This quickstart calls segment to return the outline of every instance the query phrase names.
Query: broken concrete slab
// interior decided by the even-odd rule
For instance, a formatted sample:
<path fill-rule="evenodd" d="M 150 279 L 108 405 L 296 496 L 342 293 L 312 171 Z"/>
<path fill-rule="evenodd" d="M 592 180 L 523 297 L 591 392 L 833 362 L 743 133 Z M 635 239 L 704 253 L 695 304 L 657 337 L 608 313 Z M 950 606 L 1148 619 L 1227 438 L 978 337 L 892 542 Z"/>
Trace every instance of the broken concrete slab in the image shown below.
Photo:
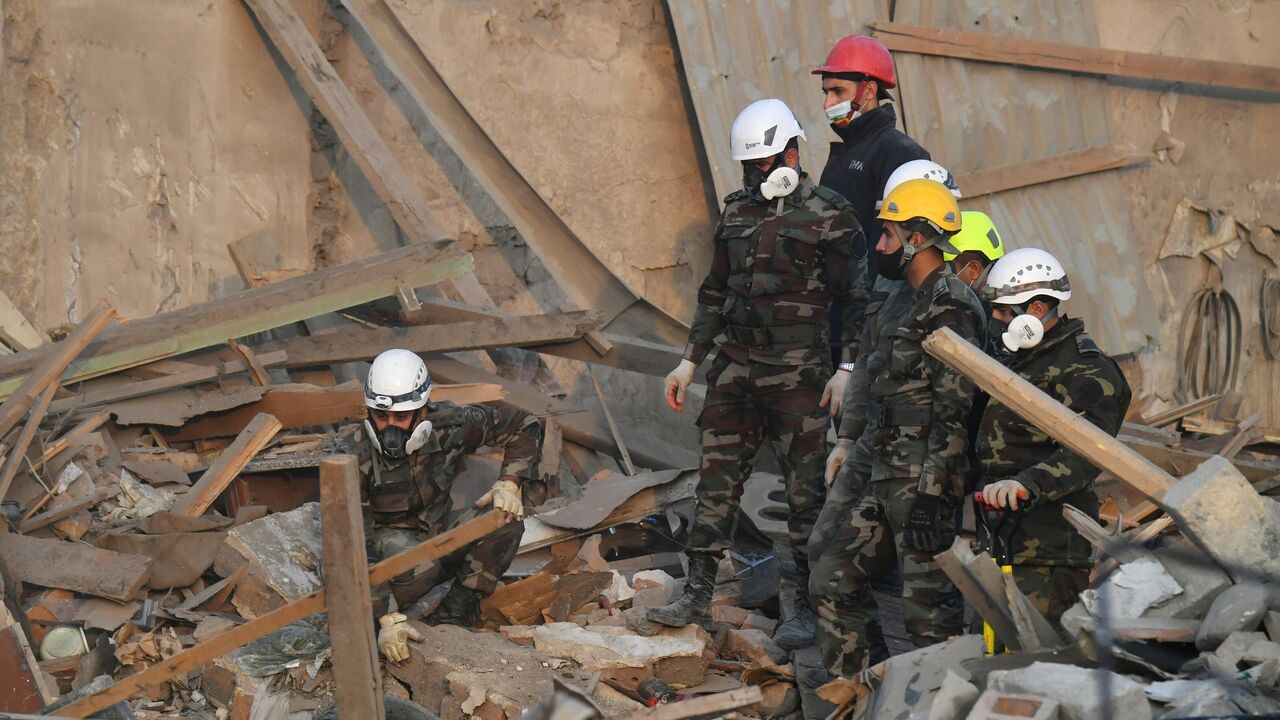
<path fill-rule="evenodd" d="M 1196 649 L 1203 651 L 1211 651 L 1215 649 L 1233 633 L 1240 631 L 1253 631 L 1259 626 L 1267 609 L 1267 590 L 1257 583 L 1245 582 L 1228 588 L 1217 596 L 1206 614 L 1196 637 Z"/>
<path fill-rule="evenodd" d="M 534 645 L 541 652 L 550 656 L 574 660 L 585 669 L 592 671 L 620 667 L 644 667 L 663 659 L 675 657 L 701 657 L 706 643 L 693 638 L 663 636 L 641 637 L 621 628 L 601 627 L 586 629 L 575 624 L 562 622 L 538 626 L 534 631 Z"/>
<path fill-rule="evenodd" d="M 1178 522 L 1184 533 L 1193 533 L 1209 554 L 1237 581 L 1253 578 L 1280 577 L 1280 503 L 1259 494 L 1242 474 L 1225 458 L 1214 455 L 1173 485 L 1161 500 L 1165 508 Z M 1280 583 L 1270 582 L 1268 588 L 1273 600 L 1280 600 Z"/>
<path fill-rule="evenodd" d="M 308 503 L 295 510 L 284 513 L 276 513 L 231 529 L 216 556 L 213 570 L 225 578 L 244 564 L 248 568 L 236 588 L 232 603 L 244 618 L 254 619 L 291 601 L 309 594 L 324 587 L 320 575 L 321 557 L 321 529 L 318 503 Z"/>
<path fill-rule="evenodd" d="M 474 633 L 463 628 L 447 625 L 430 627 L 414 622 L 414 626 L 423 636 L 422 643 L 410 643 L 410 660 L 402 665 L 386 664 L 386 670 L 409 688 L 412 700 L 443 718 L 463 718 L 469 715 L 485 718 L 519 718 L 524 708 L 535 705 L 553 690 L 553 679 L 560 676 L 566 681 L 582 687 L 587 687 L 590 674 L 570 667 L 553 667 L 559 662 L 533 648 L 515 645 L 496 633 Z M 608 715 L 620 715 L 635 711 L 635 702 L 619 702 L 615 696 L 597 694 L 592 697 Z M 470 700 L 471 713 L 463 713 L 462 705 Z"/>
<path fill-rule="evenodd" d="M 1242 657 L 1242 661 L 1248 666 L 1252 666 L 1264 663 L 1273 660 L 1280 660 L 1280 643 L 1267 640 L 1258 640 L 1252 644 Z"/>
<path fill-rule="evenodd" d="M 1280 612 L 1274 611 L 1268 611 L 1263 620 L 1263 625 L 1266 632 L 1272 641 L 1280 642 Z"/>
<path fill-rule="evenodd" d="M 1058 663 L 1036 662 L 1027 667 L 1012 670 L 992 672 L 988 678 L 988 687 L 1003 692 L 1018 693 L 1048 698 L 1059 703 L 1065 720 L 1092 720 L 1106 716 L 1131 720 L 1151 720 L 1151 711 L 1142 686 L 1125 676 L 1102 669 L 1089 669 Z M 1109 688 L 1110 694 L 1106 696 L 1102 694 L 1104 686 Z"/>
<path fill-rule="evenodd" d="M 1246 655 L 1255 644 L 1269 642 L 1264 634 L 1259 632 L 1232 632 L 1218 647 L 1212 654 L 1220 659 L 1234 671 L 1244 659 Z"/>
<path fill-rule="evenodd" d="M 635 573 L 632 578 L 632 586 L 636 591 L 632 601 L 632 606 L 647 608 L 664 606 L 673 601 L 679 594 L 683 586 L 683 582 L 679 581 L 663 570 L 647 570 Z"/>
<path fill-rule="evenodd" d="M 963 670 L 963 661 L 982 657 L 984 649 L 982 637 L 978 635 L 965 635 L 893 657 L 867 671 L 880 676 L 879 686 L 874 689 L 865 718 L 906 718 L 917 708 L 927 707 L 942 687 L 950 668 L 965 680 L 969 679 L 967 671 Z"/>
<path fill-rule="evenodd" d="M 1100 588 L 1087 590 L 1081 593 L 1081 600 L 1091 614 L 1119 618 L 1140 618 L 1148 608 L 1166 601 L 1182 592 L 1182 588 L 1156 559 L 1144 557 L 1124 564 L 1106 578 Z M 1105 603 L 1105 610 L 1100 609 Z"/>
<path fill-rule="evenodd" d="M 948 668 L 942 683 L 929 709 L 928 720 L 957 720 L 965 716 L 974 705 L 980 694 L 979 688 L 958 674 L 953 669 Z"/>

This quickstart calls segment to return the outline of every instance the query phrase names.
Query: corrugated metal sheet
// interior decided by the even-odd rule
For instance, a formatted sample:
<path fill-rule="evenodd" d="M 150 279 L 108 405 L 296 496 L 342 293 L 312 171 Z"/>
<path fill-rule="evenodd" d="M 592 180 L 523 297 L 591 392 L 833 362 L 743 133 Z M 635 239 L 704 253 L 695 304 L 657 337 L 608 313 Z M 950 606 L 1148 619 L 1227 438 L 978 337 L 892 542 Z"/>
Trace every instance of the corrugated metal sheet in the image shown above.
<path fill-rule="evenodd" d="M 757 100 L 773 97 L 786 101 L 806 131 L 807 143 L 801 143 L 802 166 L 819 175 L 827 156 L 828 143 L 837 139 L 824 117 L 819 78 L 809 72 L 822 63 L 834 42 L 845 35 L 863 31 L 866 23 L 887 20 L 889 0 L 834 0 L 830 2 L 803 0 L 668 0 L 688 83 L 718 196 L 722 197 L 741 187 L 741 165 L 730 158 L 729 137 L 732 121 L 745 106 Z"/>
<path fill-rule="evenodd" d="M 766 97 L 781 97 L 796 111 L 810 138 L 802 160 L 809 169 L 819 169 L 826 159 L 826 140 L 834 138 L 822 114 L 818 83 L 808 70 L 820 63 L 834 40 L 880 20 L 1059 41 L 1089 46 L 1098 44 L 1091 3 L 1078 0 L 897 0 L 892 19 L 887 2 L 872 0 L 797 2 L 668 0 L 684 65 L 718 193 L 723 195 L 740 186 L 740 168 L 729 159 L 728 136 L 733 117 L 749 102 Z M 911 134 L 956 174 L 1111 142 L 1103 80 L 1062 74 L 903 53 L 896 56 L 905 122 Z M 991 213 L 1011 247 L 1042 246 L 1067 263 L 1076 291 L 1068 311 L 1084 316 L 1098 342 L 1109 352 L 1119 354 L 1138 350 L 1159 334 L 1157 311 L 1148 294 L 1130 223 L 1122 171 L 1111 171 L 1007 192 L 965 202 L 965 207 Z"/>
<path fill-rule="evenodd" d="M 956 175 L 1111 142 L 1105 83 L 1099 79 L 992 64 L 900 53 L 897 58 L 906 120 L 914 137 Z M 1110 171 L 996 194 L 964 203 L 966 209 L 981 209 L 992 216 L 1010 247 L 1037 246 L 1050 250 L 1067 265 L 1075 291 L 1067 310 L 1084 316 L 1098 344 L 1115 355 L 1137 351 L 1159 334 L 1158 312 L 1147 291 L 1123 185 L 1126 171 Z M 1097 31 L 1091 3 L 1077 0 L 968 0 L 964 2 L 897 0 L 894 21 L 899 23 L 1097 46 Z"/>

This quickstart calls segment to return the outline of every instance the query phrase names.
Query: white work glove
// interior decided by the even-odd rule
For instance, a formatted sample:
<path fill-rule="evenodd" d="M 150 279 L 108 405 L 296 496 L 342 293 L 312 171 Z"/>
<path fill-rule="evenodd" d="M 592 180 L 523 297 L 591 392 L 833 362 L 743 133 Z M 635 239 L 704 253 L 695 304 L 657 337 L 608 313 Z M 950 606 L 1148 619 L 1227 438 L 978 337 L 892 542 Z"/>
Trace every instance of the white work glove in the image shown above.
<path fill-rule="evenodd" d="M 819 406 L 826 409 L 830 404 L 829 413 L 832 418 L 839 418 L 842 410 L 845 391 L 852 371 L 842 370 L 837 370 L 826 384 Z"/>
<path fill-rule="evenodd" d="M 479 508 L 491 505 L 498 510 L 513 515 L 518 519 L 523 518 L 524 514 L 520 487 L 515 481 L 499 479 L 488 492 L 475 502 L 475 506 Z"/>
<path fill-rule="evenodd" d="M 379 649 L 388 660 L 394 663 L 403 663 L 409 659 L 408 641 L 422 642 L 423 638 L 419 632 L 409 625 L 407 616 L 400 613 L 391 613 L 382 616 L 379 620 L 380 629 L 377 640 Z"/>
<path fill-rule="evenodd" d="M 682 412 L 685 402 L 686 390 L 693 380 L 697 364 L 687 359 L 682 359 L 679 365 L 666 376 L 664 384 L 664 395 L 669 406 L 678 412 Z"/>
<path fill-rule="evenodd" d="M 855 445 L 855 441 L 843 438 L 838 440 L 827 458 L 825 475 L 826 483 L 828 487 L 832 486 L 841 467 L 853 451 Z"/>
<path fill-rule="evenodd" d="M 1024 485 L 1014 479 L 1005 479 L 986 485 L 981 491 L 984 504 L 990 507 L 1009 508 L 1015 511 L 1019 509 L 1019 500 L 1027 500 L 1030 496 L 1030 492 Z"/>

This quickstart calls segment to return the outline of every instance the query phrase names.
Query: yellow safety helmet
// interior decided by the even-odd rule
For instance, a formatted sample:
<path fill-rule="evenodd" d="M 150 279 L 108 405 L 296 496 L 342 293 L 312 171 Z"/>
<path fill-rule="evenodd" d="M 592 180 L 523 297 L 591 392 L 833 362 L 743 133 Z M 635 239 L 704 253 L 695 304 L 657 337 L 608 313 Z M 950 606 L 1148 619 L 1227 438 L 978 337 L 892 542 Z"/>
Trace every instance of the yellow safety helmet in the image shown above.
<path fill-rule="evenodd" d="M 962 228 L 961 214 L 955 198 L 945 185 L 935 180 L 927 179 L 914 179 L 904 182 L 893 189 L 885 199 L 878 215 L 879 219 L 902 223 L 918 218 L 926 220 L 940 232 L 951 236 Z"/>
<path fill-rule="evenodd" d="M 971 251 L 982 253 L 991 264 L 1005 255 L 1005 248 L 1000 236 L 990 217 L 981 211 L 962 211 L 962 229 L 948 240 L 956 252 L 945 251 L 943 255 L 944 261 L 949 262 L 955 259 L 960 253 Z"/>

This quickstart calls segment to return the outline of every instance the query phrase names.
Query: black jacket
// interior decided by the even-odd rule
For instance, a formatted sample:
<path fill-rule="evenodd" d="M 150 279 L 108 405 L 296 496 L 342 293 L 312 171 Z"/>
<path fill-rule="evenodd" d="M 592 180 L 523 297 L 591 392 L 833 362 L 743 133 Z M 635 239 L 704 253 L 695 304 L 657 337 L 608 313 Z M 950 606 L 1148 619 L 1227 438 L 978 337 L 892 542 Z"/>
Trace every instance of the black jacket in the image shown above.
<path fill-rule="evenodd" d="M 862 228 L 868 247 L 868 258 L 873 258 L 874 248 L 880 237 L 881 223 L 876 217 L 875 204 L 882 199 L 884 186 L 892 172 L 904 163 L 917 159 L 930 159 L 930 155 L 922 146 L 895 128 L 896 114 L 892 104 L 884 104 L 854 120 L 847 127 L 836 130 L 843 142 L 832 142 L 828 160 L 820 178 L 820 185 L 836 191 L 852 204 Z M 869 262 L 868 280 L 873 283 L 876 275 L 874 262 Z"/>

